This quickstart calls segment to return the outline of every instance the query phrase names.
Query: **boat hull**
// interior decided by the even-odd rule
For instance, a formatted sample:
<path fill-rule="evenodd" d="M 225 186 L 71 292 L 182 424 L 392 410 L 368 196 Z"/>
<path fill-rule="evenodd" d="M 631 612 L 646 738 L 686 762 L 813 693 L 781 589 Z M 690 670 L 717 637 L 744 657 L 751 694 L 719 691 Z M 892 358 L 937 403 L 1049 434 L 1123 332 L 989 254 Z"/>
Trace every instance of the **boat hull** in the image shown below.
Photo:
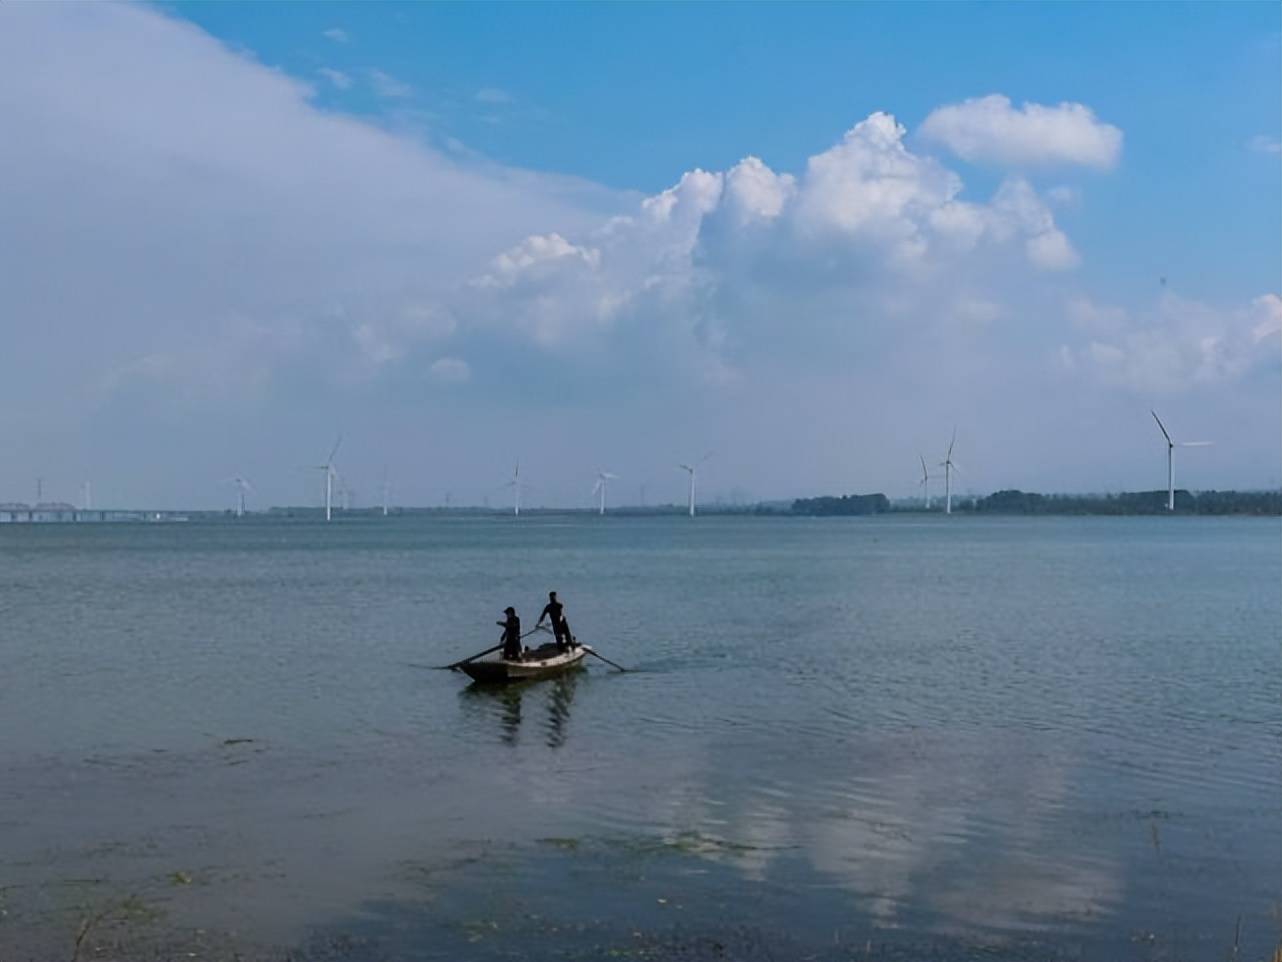
<path fill-rule="evenodd" d="M 499 658 L 470 662 L 458 667 L 476 682 L 484 684 L 501 684 L 549 678 L 580 668 L 587 653 L 584 647 L 576 647 L 566 651 L 558 650 L 555 645 L 548 645 L 535 650 L 519 661 Z"/>

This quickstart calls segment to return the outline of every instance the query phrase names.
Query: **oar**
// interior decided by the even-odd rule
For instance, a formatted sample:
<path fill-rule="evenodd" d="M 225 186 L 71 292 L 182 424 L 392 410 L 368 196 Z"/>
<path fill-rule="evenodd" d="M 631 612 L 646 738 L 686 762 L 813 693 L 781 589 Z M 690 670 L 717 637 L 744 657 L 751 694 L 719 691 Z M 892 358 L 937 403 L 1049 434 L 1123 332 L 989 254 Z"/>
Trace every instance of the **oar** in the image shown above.
<path fill-rule="evenodd" d="M 581 645 L 584 651 L 605 662 L 621 672 L 628 672 L 632 669 L 628 669 L 606 658 L 595 651 L 591 646 L 585 645 Z M 542 625 L 538 625 L 535 630 L 543 630 L 552 633 L 550 629 Z"/>
<path fill-rule="evenodd" d="M 464 659 L 446 666 L 431 666 L 438 670 L 455 670 L 461 666 L 500 649 L 504 646 L 501 640 L 500 643 L 490 648 Z M 536 628 L 521 635 L 520 638 L 524 638 L 538 629 Z"/>
<path fill-rule="evenodd" d="M 474 655 L 451 664 L 443 666 L 431 666 L 439 670 L 456 670 L 461 666 L 500 649 L 503 647 L 503 642 Z"/>
<path fill-rule="evenodd" d="M 620 665 L 601 655 L 591 647 L 586 645 L 580 646 L 589 654 L 603 661 L 622 672 L 629 672 L 630 670 Z"/>

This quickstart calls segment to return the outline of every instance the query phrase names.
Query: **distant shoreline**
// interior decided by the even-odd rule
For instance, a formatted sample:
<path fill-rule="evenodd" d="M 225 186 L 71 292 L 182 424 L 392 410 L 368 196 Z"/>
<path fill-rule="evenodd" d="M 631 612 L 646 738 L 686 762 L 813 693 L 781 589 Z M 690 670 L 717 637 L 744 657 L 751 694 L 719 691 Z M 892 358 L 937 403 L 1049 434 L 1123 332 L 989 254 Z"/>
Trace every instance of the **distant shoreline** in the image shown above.
<path fill-rule="evenodd" d="M 1176 491 L 1174 512 L 1167 511 L 1167 491 L 1154 491 L 1096 495 L 1047 494 L 1008 490 L 981 497 L 968 496 L 952 498 L 951 514 L 970 516 L 1077 516 L 1122 517 L 1175 515 L 1209 517 L 1282 517 L 1282 491 Z M 123 523 L 142 524 L 274 519 L 305 522 L 323 520 L 324 508 L 305 506 L 278 506 L 237 517 L 233 510 L 76 509 L 71 506 L 29 506 L 15 504 L 0 506 L 0 528 L 8 524 Z M 698 509 L 698 517 L 750 517 L 793 518 L 945 515 L 944 499 L 934 497 L 928 509 L 923 498 L 892 501 L 880 493 L 817 497 L 734 505 L 709 504 Z M 512 519 L 512 509 L 481 506 L 389 507 L 386 518 L 429 517 Z M 682 504 L 644 506 L 621 506 L 607 510 L 610 517 L 636 519 L 686 516 L 687 508 Z M 563 508 L 523 507 L 522 517 L 597 517 L 597 508 Z M 334 522 L 377 521 L 384 519 L 382 507 L 335 509 Z"/>
<path fill-rule="evenodd" d="M 981 497 L 953 497 L 951 513 L 997 515 L 1119 516 L 1184 515 L 1213 516 L 1282 516 L 1282 491 L 1205 491 L 1196 493 L 1177 489 L 1174 494 L 1174 511 L 1168 510 L 1168 492 L 1163 490 L 1096 495 L 1046 494 L 1009 489 Z M 799 499 L 793 502 L 792 513 L 813 516 L 861 515 L 913 511 L 919 513 L 944 513 L 943 500 L 936 498 L 928 510 L 924 501 L 891 503 L 883 494 Z"/>

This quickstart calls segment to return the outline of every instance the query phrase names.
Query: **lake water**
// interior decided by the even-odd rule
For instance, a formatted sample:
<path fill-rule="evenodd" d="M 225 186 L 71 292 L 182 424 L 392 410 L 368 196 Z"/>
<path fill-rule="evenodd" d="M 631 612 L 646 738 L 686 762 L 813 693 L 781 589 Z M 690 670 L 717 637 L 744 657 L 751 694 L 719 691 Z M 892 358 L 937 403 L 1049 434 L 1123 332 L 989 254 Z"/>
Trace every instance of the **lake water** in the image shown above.
<path fill-rule="evenodd" d="M 180 525 L 6 526 L 0 541 L 0 959 L 609 959 L 1269 959 L 1280 942 L 1282 531 L 1276 519 L 626 518 L 581 517 L 355 519 L 332 524 L 254 519 Z M 531 626 L 550 587 L 559 591 L 577 636 L 637 672 L 618 675 L 599 662 L 574 677 L 497 692 L 470 688 L 461 674 L 427 669 L 494 644 L 508 603 Z"/>

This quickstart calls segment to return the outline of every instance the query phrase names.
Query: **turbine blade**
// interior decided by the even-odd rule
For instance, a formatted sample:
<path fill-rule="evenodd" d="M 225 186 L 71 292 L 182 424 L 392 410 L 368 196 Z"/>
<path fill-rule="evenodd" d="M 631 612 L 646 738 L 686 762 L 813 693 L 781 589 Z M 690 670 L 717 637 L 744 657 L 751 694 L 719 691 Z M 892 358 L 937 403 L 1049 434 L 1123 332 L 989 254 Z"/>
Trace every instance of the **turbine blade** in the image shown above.
<path fill-rule="evenodd" d="M 333 447 L 327 460 L 327 463 L 332 463 L 335 456 L 341 445 L 343 438 L 342 434 L 340 434 L 337 439 Z"/>
<path fill-rule="evenodd" d="M 688 472 L 692 472 L 694 470 L 691 466 L 684 464 L 678 464 L 677 467 Z"/>
<path fill-rule="evenodd" d="M 1179 442 L 1177 446 L 1192 447 L 1212 446 L 1215 442 L 1207 441 L 1189 441 L 1187 442 Z"/>
<path fill-rule="evenodd" d="M 1171 438 L 1160 419 L 1151 408 L 1151 413 L 1168 443 L 1168 445 L 1173 443 Z"/>
<path fill-rule="evenodd" d="M 956 427 L 954 427 L 952 438 L 949 445 L 947 455 L 947 459 L 951 461 L 951 455 L 955 444 L 956 436 Z"/>

